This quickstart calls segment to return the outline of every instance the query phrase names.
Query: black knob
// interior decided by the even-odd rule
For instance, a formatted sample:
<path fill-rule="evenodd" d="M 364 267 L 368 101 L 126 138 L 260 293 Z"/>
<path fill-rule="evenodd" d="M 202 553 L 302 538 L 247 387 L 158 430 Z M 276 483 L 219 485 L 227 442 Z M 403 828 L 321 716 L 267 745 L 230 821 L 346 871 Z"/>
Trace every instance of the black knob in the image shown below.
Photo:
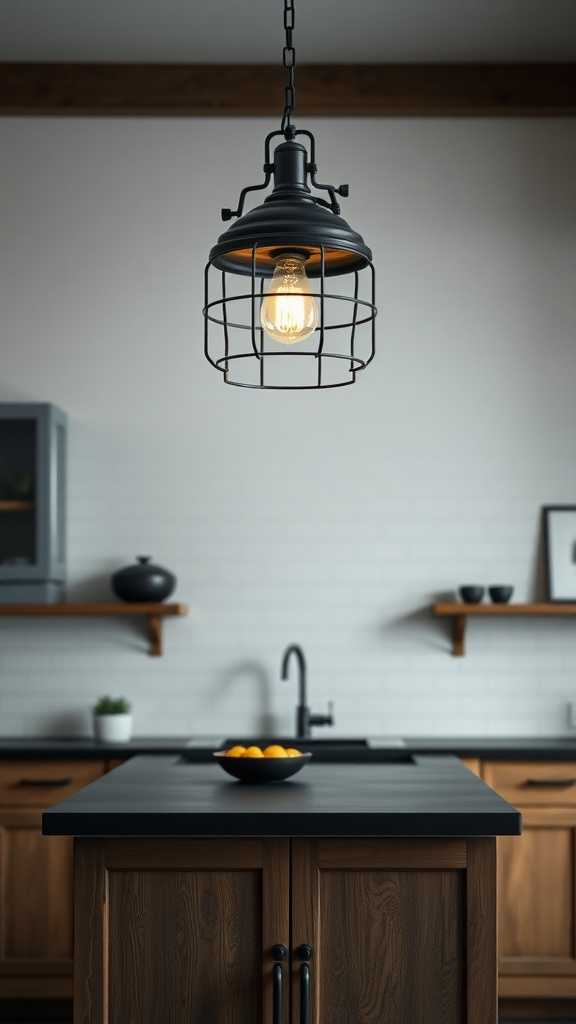
<path fill-rule="evenodd" d="M 299 946 L 296 952 L 299 959 L 303 962 L 309 962 L 312 957 L 312 946 L 308 944 L 303 944 Z"/>
<path fill-rule="evenodd" d="M 221 208 L 221 217 L 223 221 L 227 221 L 233 218 L 233 211 L 229 208 Z"/>
<path fill-rule="evenodd" d="M 288 949 L 285 945 L 281 944 L 274 944 L 271 949 L 272 957 L 276 960 L 285 960 L 288 956 Z"/>
<path fill-rule="evenodd" d="M 349 185 L 347 184 L 343 184 L 338 187 L 337 191 L 340 196 L 344 197 L 348 197 L 349 195 Z"/>

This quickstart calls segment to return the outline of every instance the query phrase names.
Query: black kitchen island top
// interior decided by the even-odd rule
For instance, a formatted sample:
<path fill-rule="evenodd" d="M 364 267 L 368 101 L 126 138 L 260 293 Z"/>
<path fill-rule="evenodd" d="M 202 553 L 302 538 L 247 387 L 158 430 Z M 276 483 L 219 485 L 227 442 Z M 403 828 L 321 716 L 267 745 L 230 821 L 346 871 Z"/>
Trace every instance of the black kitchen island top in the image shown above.
<path fill-rule="evenodd" d="M 44 834 L 103 837 L 200 837 L 237 836 L 270 837 L 343 836 L 470 837 L 520 834 L 521 815 L 453 757 L 415 756 L 412 763 L 380 765 L 336 765 L 311 762 L 297 778 L 283 783 L 251 787 L 228 779 L 217 765 L 190 764 L 172 756 L 138 756 L 43 814 Z"/>

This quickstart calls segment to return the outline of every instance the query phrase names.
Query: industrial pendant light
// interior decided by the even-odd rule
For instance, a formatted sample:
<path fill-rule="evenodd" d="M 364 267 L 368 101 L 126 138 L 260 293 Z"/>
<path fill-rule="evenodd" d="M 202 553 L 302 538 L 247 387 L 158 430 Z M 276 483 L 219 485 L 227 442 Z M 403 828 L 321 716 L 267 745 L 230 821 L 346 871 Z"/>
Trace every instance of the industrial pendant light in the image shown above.
<path fill-rule="evenodd" d="M 287 74 L 284 109 L 280 129 L 270 133 L 265 140 L 264 183 L 243 188 L 236 210 L 222 209 L 222 220 L 239 219 L 217 239 L 205 268 L 204 341 L 206 359 L 222 374 L 226 384 L 268 389 L 319 389 L 354 384 L 357 373 L 370 363 L 375 353 L 375 274 L 370 251 L 361 236 L 341 217 L 337 196 L 348 196 L 348 186 L 323 185 L 317 181 L 316 144 L 312 132 L 296 128 L 292 122 L 295 100 L 294 0 L 284 0 L 285 43 L 282 62 Z M 273 188 L 262 204 L 243 214 L 247 193 L 267 189 L 273 177 Z M 217 298 L 210 290 L 216 281 Z M 328 194 L 328 200 L 316 194 L 320 191 Z M 272 149 L 273 139 L 283 139 Z"/>

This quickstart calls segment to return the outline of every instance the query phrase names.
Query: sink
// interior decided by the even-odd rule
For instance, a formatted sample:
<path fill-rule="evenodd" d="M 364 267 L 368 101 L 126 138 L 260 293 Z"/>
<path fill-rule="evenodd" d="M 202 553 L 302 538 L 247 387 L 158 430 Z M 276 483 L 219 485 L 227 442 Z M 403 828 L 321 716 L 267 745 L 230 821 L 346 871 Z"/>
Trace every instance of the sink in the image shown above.
<path fill-rule="evenodd" d="M 183 755 L 184 760 L 190 762 L 204 761 L 209 758 L 212 751 L 225 749 L 237 744 L 247 746 L 255 743 L 262 747 L 275 743 L 312 752 L 316 760 L 334 763 L 362 763 L 415 764 L 411 753 L 406 749 L 406 741 L 399 737 L 387 736 L 355 737 L 314 737 L 304 740 L 293 737 L 256 737 L 252 735 L 248 737 L 231 737 L 223 739 L 221 735 L 196 737 L 190 740 Z"/>
<path fill-rule="evenodd" d="M 253 738 L 254 736 L 228 739 L 225 741 L 226 745 L 240 744 L 246 746 L 256 743 L 262 747 L 272 744 L 279 744 L 286 747 L 292 747 L 305 748 L 309 750 L 332 748 L 357 749 L 367 748 L 368 742 L 366 738 L 326 737 L 312 737 L 305 739 L 298 739 L 293 736 L 281 736 Z"/>
<path fill-rule="evenodd" d="M 247 746 L 256 743 L 263 748 L 272 743 L 288 747 L 296 747 L 301 750 L 312 752 L 318 760 L 340 763 L 384 762 L 388 764 L 414 764 L 413 757 L 408 751 L 401 749 L 406 747 L 406 741 L 398 737 L 315 737 L 304 739 L 298 739 L 294 737 L 257 737 L 228 737 L 222 745 L 224 749 L 237 744 Z"/>
<path fill-rule="evenodd" d="M 363 737 L 333 737 L 312 737 L 305 739 L 298 739 L 294 737 L 265 737 L 258 740 L 260 747 L 273 743 L 312 750 L 332 748 L 351 750 L 356 749 L 381 750 L 405 748 L 407 743 L 403 738 L 387 736 L 361 738 Z M 236 744 L 249 745 L 255 742 L 254 737 L 235 738 L 225 740 L 226 747 Z"/>

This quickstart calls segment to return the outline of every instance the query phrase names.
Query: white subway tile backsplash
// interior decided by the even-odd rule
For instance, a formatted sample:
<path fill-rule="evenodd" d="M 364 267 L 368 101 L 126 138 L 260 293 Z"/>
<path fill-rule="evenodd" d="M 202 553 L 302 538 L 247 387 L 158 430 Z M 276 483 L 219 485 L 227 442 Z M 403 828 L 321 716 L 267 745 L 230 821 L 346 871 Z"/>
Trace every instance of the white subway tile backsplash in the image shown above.
<path fill-rule="evenodd" d="M 69 520 L 70 597 L 107 597 L 109 573 L 138 553 L 149 553 L 178 572 L 178 597 L 191 603 L 191 618 L 165 624 L 165 658 L 151 659 L 138 623 L 0 621 L 0 734 L 89 732 L 91 704 L 101 692 L 125 693 L 134 701 L 136 730 L 142 734 L 257 730 L 264 714 L 285 731 L 292 726 L 296 683 L 279 681 L 280 656 L 287 642 L 302 641 L 309 658 L 310 696 L 314 708 L 335 699 L 338 733 L 539 734 L 568 732 L 565 705 L 576 694 L 576 624 L 569 620 L 470 623 L 466 659 L 451 658 L 449 630 L 428 613 L 431 602 L 463 582 L 514 583 L 518 600 L 533 599 L 541 582 L 539 508 L 545 503 L 576 503 L 575 322 L 571 281 L 576 260 L 575 219 L 576 125 L 569 121 L 344 121 L 322 133 L 325 166 L 338 165 L 344 139 L 349 152 L 361 152 L 347 212 L 373 245 L 380 273 L 377 359 L 357 385 L 340 393 L 252 393 L 225 387 L 203 360 L 200 319 L 202 262 L 218 230 L 218 210 L 236 180 L 251 180 L 264 126 L 260 121 L 137 122 L 124 145 L 122 121 L 43 121 L 11 119 L 1 123 L 0 219 L 11 244 L 0 249 L 3 358 L 0 400 L 48 400 L 62 405 L 70 415 Z M 454 165 L 466 199 L 454 204 Z M 233 147 L 237 159 L 233 174 L 227 156 Z"/>

